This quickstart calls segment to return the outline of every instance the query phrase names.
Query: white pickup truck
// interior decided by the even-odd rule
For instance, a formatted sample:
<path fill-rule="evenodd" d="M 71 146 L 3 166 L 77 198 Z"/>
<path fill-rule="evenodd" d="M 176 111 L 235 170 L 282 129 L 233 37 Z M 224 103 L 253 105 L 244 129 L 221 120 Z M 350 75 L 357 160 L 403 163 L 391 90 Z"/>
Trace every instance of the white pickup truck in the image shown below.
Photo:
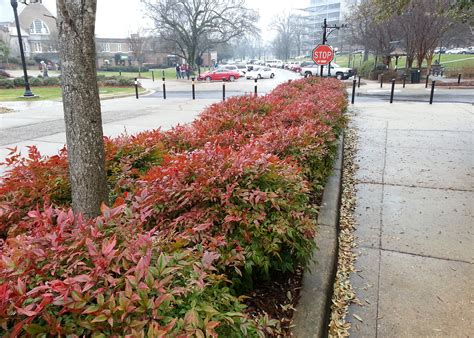
<path fill-rule="evenodd" d="M 352 68 L 341 67 L 335 63 L 331 63 L 331 76 L 341 80 L 350 78 L 351 76 L 356 75 Z M 300 74 L 304 76 L 319 76 L 321 67 L 315 64 L 311 64 L 301 68 Z M 323 71 L 323 76 L 328 76 L 328 66 L 324 66 Z"/>

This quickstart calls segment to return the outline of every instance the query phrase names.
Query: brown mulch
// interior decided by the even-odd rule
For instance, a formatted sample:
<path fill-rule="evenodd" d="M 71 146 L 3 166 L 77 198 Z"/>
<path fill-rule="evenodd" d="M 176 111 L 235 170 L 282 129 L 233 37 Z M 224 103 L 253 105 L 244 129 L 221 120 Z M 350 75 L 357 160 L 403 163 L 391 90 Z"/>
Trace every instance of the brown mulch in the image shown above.
<path fill-rule="evenodd" d="M 254 317 L 267 315 L 269 319 L 278 321 L 274 332 L 268 332 L 266 337 L 293 337 L 290 331 L 292 326 L 292 318 L 296 307 L 300 297 L 300 292 L 302 284 L 303 269 L 300 265 L 293 273 L 288 273 L 275 276 L 269 281 L 260 281 L 244 301 L 247 306 L 246 312 Z"/>
<path fill-rule="evenodd" d="M 436 83 L 436 86 L 449 87 L 450 87 L 454 88 L 459 86 L 462 87 L 474 87 L 474 80 L 469 80 L 465 81 L 461 81 L 461 82 L 458 86 L 457 82 L 441 82 L 441 81 Z"/>

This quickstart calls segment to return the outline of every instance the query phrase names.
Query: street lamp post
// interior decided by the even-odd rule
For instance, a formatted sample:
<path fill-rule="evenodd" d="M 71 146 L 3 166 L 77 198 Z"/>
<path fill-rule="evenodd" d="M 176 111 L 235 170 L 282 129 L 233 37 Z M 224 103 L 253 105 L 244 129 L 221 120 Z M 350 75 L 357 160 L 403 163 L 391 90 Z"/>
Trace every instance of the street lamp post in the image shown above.
<path fill-rule="evenodd" d="M 23 96 L 26 97 L 33 97 L 34 95 L 31 90 L 29 84 L 26 65 L 24 53 L 23 44 L 20 27 L 17 10 L 18 4 L 17 0 L 11 0 L 11 5 L 13 9 L 16 26 L 19 42 L 20 53 L 23 69 L 25 85 L 25 91 Z"/>

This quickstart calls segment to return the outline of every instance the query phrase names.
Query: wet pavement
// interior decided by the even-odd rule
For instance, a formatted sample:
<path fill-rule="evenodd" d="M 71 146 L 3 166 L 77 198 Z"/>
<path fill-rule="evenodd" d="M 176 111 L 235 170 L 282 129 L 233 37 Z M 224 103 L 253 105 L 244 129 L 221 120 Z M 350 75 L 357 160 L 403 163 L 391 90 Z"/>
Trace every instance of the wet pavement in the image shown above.
<path fill-rule="evenodd" d="M 468 104 L 441 104 L 411 103 L 361 102 L 352 106 L 356 114 L 352 123 L 359 129 L 357 185 L 357 206 L 355 212 L 359 246 L 355 250 L 359 255 L 352 281 L 361 305 L 351 305 L 348 318 L 352 323 L 352 337 L 406 337 L 439 336 L 465 337 L 474 335 L 474 237 L 474 179 L 473 106 Z"/>
<path fill-rule="evenodd" d="M 166 80 L 167 90 L 167 100 L 162 99 L 162 81 L 153 82 L 149 79 L 142 79 L 142 84 L 150 93 L 142 96 L 137 100 L 134 96 L 101 101 L 104 135 L 112 137 L 125 133 L 130 135 L 145 130 L 160 128 L 164 130 L 169 129 L 178 124 L 184 124 L 193 121 L 206 106 L 222 100 L 222 82 L 196 82 L 196 99 L 192 100 L 191 87 L 191 81 L 185 80 Z M 35 144 L 43 155 L 55 155 L 66 143 L 62 103 L 58 101 L 23 101 L 21 102 L 1 102 L 2 106 L 12 109 L 14 112 L 0 113 L 0 163 L 7 156 L 11 148 L 18 147 L 23 156 L 27 154 L 27 147 Z M 258 93 L 262 94 L 271 91 L 277 84 L 301 77 L 297 74 L 284 70 L 275 70 L 277 76 L 273 79 L 264 79 L 257 82 Z M 226 82 L 226 98 L 239 95 L 248 95 L 254 91 L 254 81 L 241 78 L 234 82 Z M 0 167 L 0 173 L 4 171 L 6 167 Z"/>

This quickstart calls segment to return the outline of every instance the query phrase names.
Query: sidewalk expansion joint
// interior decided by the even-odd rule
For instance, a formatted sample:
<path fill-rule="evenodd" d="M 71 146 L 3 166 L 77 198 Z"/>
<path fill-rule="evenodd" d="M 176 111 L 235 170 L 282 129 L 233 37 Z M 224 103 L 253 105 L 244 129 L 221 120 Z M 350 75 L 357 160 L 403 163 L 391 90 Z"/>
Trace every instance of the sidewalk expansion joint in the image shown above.
<path fill-rule="evenodd" d="M 357 179 L 356 184 L 378 185 L 382 185 L 394 187 L 416 188 L 421 189 L 442 190 L 444 191 L 463 192 L 474 192 L 474 190 L 470 189 L 451 188 L 437 187 L 431 187 L 412 185 L 397 184 L 391 183 L 385 183 L 369 181 L 358 180 Z"/>
<path fill-rule="evenodd" d="M 383 159 L 382 182 L 382 187 L 380 208 L 379 221 L 379 247 L 382 247 L 383 225 L 384 200 L 385 192 L 385 175 L 387 159 L 387 155 L 388 133 L 389 124 L 390 123 L 386 122 L 385 129 L 384 154 Z M 378 271 L 377 276 L 377 300 L 375 334 L 376 338 L 378 337 L 379 325 L 379 315 L 380 293 L 381 267 L 381 251 L 379 251 Z"/>
<path fill-rule="evenodd" d="M 406 255 L 414 256 L 417 257 L 428 258 L 447 261 L 454 262 L 462 263 L 472 265 L 474 265 L 474 261 L 469 261 L 461 259 L 449 258 L 443 257 L 424 254 L 414 253 L 410 252 L 384 248 L 379 248 L 371 246 L 363 245 L 359 245 L 359 248 L 369 249 L 388 252 L 401 254 Z"/>

